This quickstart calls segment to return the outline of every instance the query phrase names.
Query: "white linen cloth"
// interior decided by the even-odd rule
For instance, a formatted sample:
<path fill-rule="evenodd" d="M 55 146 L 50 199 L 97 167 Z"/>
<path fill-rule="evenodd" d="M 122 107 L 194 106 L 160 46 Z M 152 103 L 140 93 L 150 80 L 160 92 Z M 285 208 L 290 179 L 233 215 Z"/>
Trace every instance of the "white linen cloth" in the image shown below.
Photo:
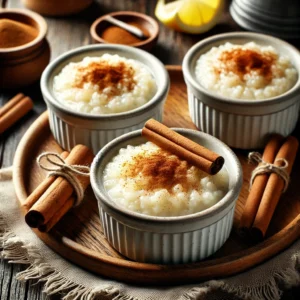
<path fill-rule="evenodd" d="M 300 241 L 296 242 L 286 250 L 263 264 L 248 271 L 228 278 L 188 285 L 165 287 L 144 287 L 131 285 L 101 277 L 97 275 L 90 273 L 67 261 L 55 253 L 38 238 L 25 223 L 24 218 L 21 214 L 15 194 L 12 179 L 12 168 L 0 169 L 0 244 L 1 256 L 13 263 L 28 264 L 28 268 L 17 275 L 17 279 L 22 280 L 36 279 L 44 283 L 44 291 L 48 294 L 63 293 L 63 299 L 80 299 L 84 300 L 95 299 L 143 300 L 206 299 L 215 300 L 220 299 L 224 300 L 232 298 L 234 294 L 243 299 L 266 299 L 274 300 L 279 299 L 282 292 L 280 288 L 285 288 L 300 284 L 300 277 L 297 269 L 299 265 Z"/>

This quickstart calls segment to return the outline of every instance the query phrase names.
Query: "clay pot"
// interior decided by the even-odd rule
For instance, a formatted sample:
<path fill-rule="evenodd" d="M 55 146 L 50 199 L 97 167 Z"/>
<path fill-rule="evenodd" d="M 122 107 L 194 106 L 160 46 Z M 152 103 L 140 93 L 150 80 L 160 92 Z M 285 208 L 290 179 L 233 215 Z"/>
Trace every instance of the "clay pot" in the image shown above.
<path fill-rule="evenodd" d="M 39 13 L 43 15 L 52 16 L 61 16 L 74 14 L 79 12 L 83 10 L 89 6 L 92 2 L 94 0 L 22 0 L 23 3 L 27 8 Z"/>
<path fill-rule="evenodd" d="M 23 9 L 6 9 L 0 11 L 0 19 L 5 18 L 24 23 L 35 27 L 39 32 L 36 38 L 30 42 L 20 46 L 7 48 L 0 48 L 0 88 L 16 88 L 29 85 L 38 80 L 40 77 L 43 71 L 49 62 L 50 58 L 50 48 L 46 39 L 47 25 L 44 19 L 39 15 L 33 12 Z"/>

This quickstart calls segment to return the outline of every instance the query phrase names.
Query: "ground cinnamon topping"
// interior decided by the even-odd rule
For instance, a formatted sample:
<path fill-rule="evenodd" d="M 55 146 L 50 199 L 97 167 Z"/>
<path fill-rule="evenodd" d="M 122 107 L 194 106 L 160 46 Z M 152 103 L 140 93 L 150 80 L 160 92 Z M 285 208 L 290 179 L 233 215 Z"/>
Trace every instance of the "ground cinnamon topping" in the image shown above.
<path fill-rule="evenodd" d="M 244 79 L 244 75 L 251 73 L 253 71 L 257 72 L 257 74 L 263 76 L 266 81 L 271 81 L 273 77 L 272 66 L 276 58 L 275 54 L 269 53 L 260 53 L 254 50 L 246 49 L 234 49 L 228 50 L 223 52 L 220 56 L 219 60 L 225 64 L 225 68 L 226 72 L 232 72 L 238 75 L 242 81 Z M 219 74 L 221 73 L 221 69 L 214 70 Z"/>
<path fill-rule="evenodd" d="M 133 68 L 123 62 L 119 62 L 113 65 L 106 62 L 92 62 L 86 67 L 77 67 L 80 75 L 75 87 L 82 88 L 85 83 L 91 83 L 94 85 L 98 85 L 100 92 L 106 88 L 110 88 L 109 96 L 111 97 L 120 95 L 120 94 L 124 93 L 124 89 L 127 92 L 132 91 L 136 83 L 134 79 L 134 74 L 135 72 Z"/>
<path fill-rule="evenodd" d="M 110 26 L 103 30 L 101 37 L 106 41 L 110 43 L 130 45 L 142 42 L 142 40 L 137 37 L 126 30 L 121 28 L 117 26 Z M 128 24 L 138 28 L 143 32 L 145 36 L 149 36 L 149 33 L 146 28 L 145 28 L 138 23 L 134 22 L 128 22 Z"/>
<path fill-rule="evenodd" d="M 150 191 L 157 189 L 166 189 L 170 193 L 172 193 L 172 189 L 175 185 L 180 184 L 185 192 L 192 186 L 188 180 L 188 170 L 191 166 L 187 162 L 180 159 L 176 156 L 165 150 L 160 149 L 153 153 L 148 153 L 144 152 L 133 157 L 132 161 L 127 162 L 123 164 L 123 175 L 127 177 L 136 178 L 136 184 L 141 188 L 145 190 Z"/>
<path fill-rule="evenodd" d="M 29 25 L 24 23 L 9 19 L 0 19 L 0 48 L 8 48 L 20 46 L 28 43 L 34 40 L 38 35 L 38 30 L 32 26 Z"/>

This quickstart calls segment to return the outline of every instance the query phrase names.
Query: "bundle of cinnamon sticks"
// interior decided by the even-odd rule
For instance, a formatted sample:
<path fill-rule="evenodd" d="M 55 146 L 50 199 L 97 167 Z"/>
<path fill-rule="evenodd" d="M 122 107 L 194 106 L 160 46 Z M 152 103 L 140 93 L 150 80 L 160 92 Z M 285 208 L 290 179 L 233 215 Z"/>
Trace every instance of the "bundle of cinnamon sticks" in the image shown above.
<path fill-rule="evenodd" d="M 60 176 L 50 176 L 45 179 L 31 194 L 22 205 L 27 212 L 25 216 L 25 221 L 30 227 L 37 228 L 42 232 L 48 232 L 70 209 L 74 205 L 76 198 L 72 184 L 66 179 Z M 83 145 L 77 145 L 72 149 L 70 153 L 64 151 L 61 155 L 61 158 L 65 159 L 65 164 L 71 165 L 89 166 L 94 158 L 92 151 L 87 147 Z M 89 176 L 75 175 L 80 183 L 82 189 L 85 190 L 90 182 Z"/>
<path fill-rule="evenodd" d="M 220 171 L 224 163 L 224 158 L 218 154 L 177 133 L 154 119 L 151 119 L 146 122 L 142 131 L 142 135 L 146 137 L 150 141 L 162 148 L 174 154 L 183 159 L 207 173 L 213 175 Z"/>
<path fill-rule="evenodd" d="M 29 97 L 25 96 L 21 93 L 19 93 L 5 104 L 4 106 L 0 108 L 0 134 L 2 133 L 10 127 L 26 114 L 33 108 L 33 103 L 31 99 Z"/>
<path fill-rule="evenodd" d="M 243 234 L 250 233 L 255 240 L 259 241 L 263 239 L 266 233 L 279 200 L 286 184 L 284 178 L 273 172 L 269 173 L 257 175 L 254 179 L 252 186 L 245 204 L 243 213 L 240 220 L 239 231 Z M 279 135 L 273 135 L 266 146 L 262 158 L 260 165 L 268 163 L 283 168 L 286 176 L 290 175 L 296 156 L 299 144 L 297 138 L 290 136 L 285 139 Z"/>

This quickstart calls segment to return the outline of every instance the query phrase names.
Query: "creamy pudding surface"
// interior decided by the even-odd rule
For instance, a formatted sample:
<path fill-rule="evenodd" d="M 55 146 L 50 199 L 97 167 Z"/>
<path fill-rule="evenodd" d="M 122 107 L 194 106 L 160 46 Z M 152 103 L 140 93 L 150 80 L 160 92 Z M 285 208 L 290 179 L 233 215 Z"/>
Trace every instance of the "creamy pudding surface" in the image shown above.
<path fill-rule="evenodd" d="M 209 175 L 167 151 L 160 148 L 151 142 L 146 143 L 138 146 L 129 146 L 120 149 L 118 154 L 105 166 L 103 180 L 104 186 L 109 195 L 114 202 L 133 212 L 154 216 L 177 216 L 186 215 L 198 212 L 210 207 L 219 201 L 227 193 L 229 181 L 228 174 L 224 167 L 220 172 L 215 175 Z"/>
<path fill-rule="evenodd" d="M 196 78 L 201 85 L 208 90 L 212 91 L 223 96 L 238 99 L 254 100 L 271 98 L 283 94 L 294 86 L 298 78 L 298 72 L 293 66 L 289 58 L 280 54 L 271 46 L 262 46 L 252 42 L 242 45 L 235 45 L 228 42 L 218 47 L 214 47 L 206 53 L 200 56 L 197 61 L 195 70 Z"/>
<path fill-rule="evenodd" d="M 53 90 L 54 94 L 58 100 L 70 109 L 80 112 L 94 114 L 104 114 L 117 113 L 129 111 L 139 107 L 145 104 L 153 97 L 156 92 L 156 83 L 151 73 L 145 65 L 133 59 L 129 59 L 116 55 L 105 54 L 100 57 L 86 57 L 80 62 L 72 62 L 65 66 L 59 74 L 54 77 Z"/>

